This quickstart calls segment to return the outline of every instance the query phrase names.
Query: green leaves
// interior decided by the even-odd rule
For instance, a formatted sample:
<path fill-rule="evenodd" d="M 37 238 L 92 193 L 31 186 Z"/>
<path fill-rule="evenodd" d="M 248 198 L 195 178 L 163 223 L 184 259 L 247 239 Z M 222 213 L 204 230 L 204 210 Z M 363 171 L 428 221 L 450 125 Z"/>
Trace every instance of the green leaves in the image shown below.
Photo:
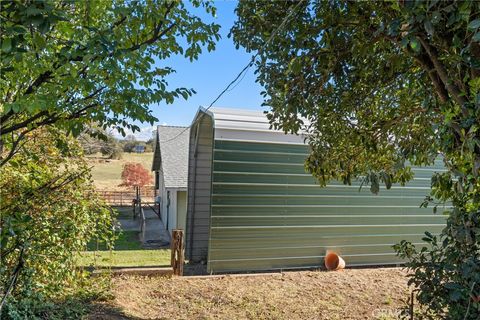
<path fill-rule="evenodd" d="M 333 179 L 347 184 L 359 177 L 372 193 L 385 192 L 381 186 L 389 187 L 394 183 L 405 184 L 414 177 L 408 165 L 428 165 L 441 158 L 446 169 L 432 176 L 431 193 L 420 206 L 431 206 L 434 212 L 440 208 L 449 215 L 447 225 L 440 235 L 425 234 L 424 247 L 417 250 L 413 244 L 403 240 L 396 248 L 400 257 L 407 259 L 411 274 L 409 282 L 419 289 L 417 298 L 428 317 L 456 319 L 479 319 L 479 302 L 474 307 L 471 298 L 480 296 L 480 242 L 480 139 L 478 127 L 480 92 L 479 80 L 480 1 L 395 1 L 379 4 L 372 1 L 343 1 L 309 2 L 298 9 L 282 27 L 283 18 L 295 5 L 291 3 L 240 1 L 236 9 L 238 18 L 231 32 L 236 44 L 252 52 L 260 51 L 256 73 L 258 82 L 264 87 L 265 106 L 269 107 L 268 118 L 272 127 L 291 133 L 306 133 L 311 152 L 305 162 L 305 168 L 323 186 Z M 270 45 L 263 48 L 272 33 L 276 35 Z M 470 260 L 468 269 L 462 266 Z"/>
<path fill-rule="evenodd" d="M 12 40 L 9 38 L 3 38 L 1 44 L 1 50 L 5 53 L 9 53 L 11 51 L 12 47 Z"/>
<path fill-rule="evenodd" d="M 31 4 L 30 6 L 26 8 L 25 12 L 27 16 L 31 17 L 32 16 L 41 16 L 39 15 L 43 14 L 43 10 L 37 8 L 35 4 Z"/>
<path fill-rule="evenodd" d="M 434 237 L 431 233 L 427 231 L 426 233 L 425 231 L 425 235 L 427 235 L 421 239 L 426 242 L 430 242 L 434 241 Z"/>
<path fill-rule="evenodd" d="M 472 40 L 476 42 L 480 42 L 480 32 L 476 32 L 472 38 Z"/>
<path fill-rule="evenodd" d="M 41 33 L 35 33 L 33 37 L 33 42 L 37 50 L 40 50 L 46 46 L 46 42 L 44 38 L 39 34 Z"/>
<path fill-rule="evenodd" d="M 29 290 L 36 292 L 41 291 L 42 295 L 50 300 L 63 299 L 74 289 L 86 280 L 86 274 L 76 269 L 75 260 L 79 251 L 84 250 L 86 243 L 92 238 L 112 239 L 113 216 L 105 204 L 97 197 L 89 172 L 89 165 L 82 156 L 83 152 L 75 141 L 58 130 L 40 130 L 28 136 L 22 149 L 3 167 L 0 177 L 0 187 L 2 226 L 0 230 L 1 247 L 0 258 L 0 275 L 0 287 L 6 287 L 11 281 L 20 258 L 24 261 L 18 283 L 11 296 L 19 301 L 28 302 L 30 298 Z"/>
<path fill-rule="evenodd" d="M 480 19 L 476 19 L 472 21 L 468 24 L 468 29 L 471 31 L 476 31 L 479 27 L 480 29 Z"/>
<path fill-rule="evenodd" d="M 301 60 L 297 58 L 293 58 L 290 62 L 288 68 L 288 70 L 292 72 L 293 73 L 298 73 L 301 71 L 302 67 L 302 62 Z"/>
<path fill-rule="evenodd" d="M 0 105 L 5 106 L 0 115 L 15 112 L 18 117 L 2 117 L 2 136 L 27 129 L 33 129 L 46 123 L 76 134 L 80 133 L 84 126 L 92 122 L 113 127 L 128 126 L 130 121 L 153 122 L 157 121 L 149 108 L 150 104 L 173 103 L 179 98 L 188 99 L 193 91 L 182 88 L 168 88 L 168 77 L 174 70 L 160 62 L 176 54 L 181 54 L 192 61 L 197 59 L 204 50 L 213 50 L 220 36 L 218 25 L 205 23 L 182 3 L 160 1 L 119 3 L 107 1 L 98 2 L 94 4 L 90 1 L 68 2 L 61 6 L 50 0 L 32 2 L 24 5 L 2 4 L 0 31 L 2 38 L 0 45 Z M 212 15 L 215 11 L 210 3 L 200 1 L 196 4 Z M 162 69 L 157 69 L 154 65 L 162 65 Z M 88 11 L 88 20 L 84 19 Z"/>
<path fill-rule="evenodd" d="M 26 268 L 19 280 L 19 288 L 41 288 L 42 293 L 54 297 L 61 297 L 66 287 L 84 279 L 75 273 L 74 256 L 91 237 L 107 238 L 112 231 L 111 214 L 94 194 L 88 167 L 75 143 L 65 135 L 78 135 L 93 122 L 104 128 L 116 128 L 124 134 L 126 129 L 138 130 L 138 126 L 129 122 L 135 121 L 152 123 L 157 120 L 148 106 L 155 103 L 174 103 L 178 98 L 187 99 L 195 91 L 184 88 L 169 88 L 167 80 L 173 69 L 165 65 L 165 60 L 178 53 L 193 61 L 206 49 L 213 50 L 219 37 L 219 25 L 205 23 L 180 1 L 68 1 L 60 3 L 52 0 L 39 1 L 6 1 L 0 5 L 0 108 L 2 150 L 15 154 L 10 162 L 3 165 L 0 180 L 2 227 L 0 228 L 2 243 L 0 267 L 0 287 L 5 288 L 12 278 L 11 272 L 19 260 L 20 247 L 26 247 Z M 195 1 L 195 6 L 215 15 L 215 9 L 210 2 Z M 155 68 L 156 64 L 163 66 L 160 72 Z M 28 136 L 19 141 L 23 134 Z"/>
<path fill-rule="evenodd" d="M 444 284 L 444 287 L 450 291 L 449 294 L 450 299 L 454 302 L 456 302 L 460 300 L 462 298 L 463 294 L 463 286 L 460 284 L 452 282 L 448 282 Z"/>
<path fill-rule="evenodd" d="M 412 48 L 414 52 L 419 53 L 421 50 L 421 45 L 419 41 L 417 40 L 419 39 L 414 38 L 410 40 L 409 44 L 411 48 Z"/>
<path fill-rule="evenodd" d="M 479 32 L 480 24 L 480 19 L 475 19 L 468 24 L 468 30 L 474 32 L 474 34 L 472 37 L 472 41 L 479 42 L 480 42 L 480 30 Z"/>
<path fill-rule="evenodd" d="M 424 24 L 425 29 L 429 35 L 433 36 L 435 32 L 434 33 L 434 28 L 431 21 L 430 20 L 426 20 L 425 19 Z"/>

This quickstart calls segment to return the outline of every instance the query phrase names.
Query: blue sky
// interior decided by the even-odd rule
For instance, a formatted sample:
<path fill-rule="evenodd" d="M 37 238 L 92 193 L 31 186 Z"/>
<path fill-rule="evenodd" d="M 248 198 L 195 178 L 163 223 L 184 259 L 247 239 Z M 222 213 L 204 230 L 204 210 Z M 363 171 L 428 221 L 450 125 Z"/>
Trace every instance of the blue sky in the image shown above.
<path fill-rule="evenodd" d="M 205 13 L 199 11 L 201 18 L 207 22 L 214 21 L 221 26 L 221 40 L 217 43 L 216 50 L 212 52 L 204 51 L 197 61 L 191 62 L 185 58 L 176 56 L 166 61 L 161 61 L 162 65 L 167 65 L 175 69 L 176 73 L 167 77 L 170 88 L 183 87 L 192 88 L 198 93 L 186 100 L 180 99 L 169 105 L 163 103 L 150 106 L 154 114 L 159 120 L 158 124 L 189 126 L 199 106 L 208 106 L 226 86 L 245 66 L 251 60 L 251 54 L 246 53 L 242 48 L 236 49 L 231 38 L 226 37 L 236 18 L 234 11 L 237 1 L 215 1 L 217 12 L 216 19 Z M 261 110 L 265 110 L 260 106 L 263 100 L 260 94 L 262 90 L 261 86 L 255 82 L 254 68 L 252 67 L 238 85 L 232 90 L 224 94 L 214 106 Z M 143 130 L 135 135 L 138 139 L 145 140 L 151 136 L 152 127 L 147 124 L 136 123 Z"/>

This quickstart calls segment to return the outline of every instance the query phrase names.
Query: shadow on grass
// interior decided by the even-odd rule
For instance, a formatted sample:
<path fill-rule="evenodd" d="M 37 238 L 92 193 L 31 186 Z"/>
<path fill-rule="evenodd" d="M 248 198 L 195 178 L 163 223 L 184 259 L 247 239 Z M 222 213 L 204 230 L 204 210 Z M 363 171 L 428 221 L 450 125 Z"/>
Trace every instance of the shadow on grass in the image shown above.
<path fill-rule="evenodd" d="M 112 206 L 112 209 L 116 210 L 117 214 L 117 219 L 132 219 L 133 215 L 133 210 L 132 206 Z"/>
<path fill-rule="evenodd" d="M 142 248 L 141 242 L 139 240 L 139 231 L 121 231 L 116 234 L 117 238 L 115 241 L 114 246 L 114 251 L 131 250 L 141 250 Z M 92 240 L 88 243 L 87 247 L 87 251 L 109 251 L 105 243 L 101 241 Z"/>
<path fill-rule="evenodd" d="M 92 303 L 90 307 L 90 312 L 86 319 L 93 320 L 144 320 L 141 318 L 126 315 L 120 308 L 98 303 Z"/>

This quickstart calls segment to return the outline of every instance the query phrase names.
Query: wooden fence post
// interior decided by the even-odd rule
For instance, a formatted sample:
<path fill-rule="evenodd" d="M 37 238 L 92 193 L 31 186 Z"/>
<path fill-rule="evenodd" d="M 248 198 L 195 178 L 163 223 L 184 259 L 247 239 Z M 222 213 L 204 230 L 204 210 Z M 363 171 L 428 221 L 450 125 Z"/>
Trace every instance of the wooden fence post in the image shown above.
<path fill-rule="evenodd" d="M 172 231 L 171 254 L 171 266 L 173 270 L 173 274 L 179 276 L 183 275 L 184 256 L 183 229 L 174 229 Z"/>

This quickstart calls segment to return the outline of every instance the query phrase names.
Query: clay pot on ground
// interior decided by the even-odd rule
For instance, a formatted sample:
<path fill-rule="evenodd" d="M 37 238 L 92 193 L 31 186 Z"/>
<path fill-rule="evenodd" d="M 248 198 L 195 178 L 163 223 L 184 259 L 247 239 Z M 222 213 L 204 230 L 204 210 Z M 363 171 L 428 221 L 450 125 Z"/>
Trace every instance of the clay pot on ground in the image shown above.
<path fill-rule="evenodd" d="M 327 251 L 326 255 L 324 259 L 325 263 L 325 266 L 327 270 L 332 271 L 340 270 L 345 268 L 345 262 L 339 255 L 332 251 Z"/>

